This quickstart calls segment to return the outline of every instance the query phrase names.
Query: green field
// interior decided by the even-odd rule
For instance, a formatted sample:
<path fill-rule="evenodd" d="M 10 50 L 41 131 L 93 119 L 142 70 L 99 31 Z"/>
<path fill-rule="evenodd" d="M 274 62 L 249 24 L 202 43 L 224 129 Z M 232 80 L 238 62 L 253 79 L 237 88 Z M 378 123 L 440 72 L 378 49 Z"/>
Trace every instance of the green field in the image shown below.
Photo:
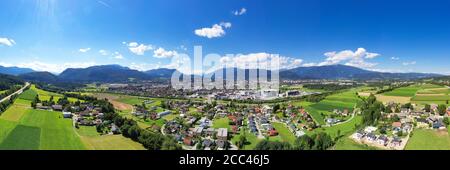
<path fill-rule="evenodd" d="M 349 136 L 346 136 L 342 138 L 335 144 L 334 149 L 335 150 L 377 150 L 377 148 L 372 147 L 365 145 L 357 143 L 351 139 L 350 140 Z"/>
<path fill-rule="evenodd" d="M 34 93 L 38 94 L 40 100 L 49 100 L 53 95 L 53 101 L 57 102 L 60 98 L 63 98 L 63 95 L 61 94 L 45 91 L 41 89 L 38 89 L 35 85 L 31 85 L 31 86 L 30 90 L 34 91 Z M 79 100 L 78 99 L 74 98 L 69 98 L 67 99 L 71 102 L 75 102 Z M 29 94 L 25 97 L 29 100 L 30 96 L 31 97 L 32 95 L 34 100 L 34 96 L 33 92 L 29 92 L 32 94 Z"/>
<path fill-rule="evenodd" d="M 251 150 L 255 148 L 259 141 L 260 143 L 261 139 L 258 139 L 256 135 L 247 131 L 243 128 L 242 128 L 239 133 L 239 134 L 233 136 L 233 139 L 232 137 L 231 141 L 235 145 L 238 140 L 239 142 L 240 136 L 245 136 L 247 141 L 243 148 L 243 150 Z"/>
<path fill-rule="evenodd" d="M 383 93 L 383 95 L 388 96 L 396 96 L 407 97 L 411 97 L 415 96 L 415 94 L 420 90 L 424 88 L 418 85 L 410 85 L 412 86 L 398 88 L 393 90 L 389 92 Z"/>
<path fill-rule="evenodd" d="M 292 132 L 290 132 L 290 131 L 283 123 L 273 122 L 272 124 L 275 129 L 276 129 L 279 134 L 278 137 L 270 137 L 274 139 L 270 139 L 272 140 L 280 140 L 281 138 L 281 141 L 288 142 L 293 145 L 296 139 L 296 138 Z"/>
<path fill-rule="evenodd" d="M 413 135 L 409 140 L 405 148 L 405 150 L 450 150 L 450 137 L 447 131 L 440 131 L 440 132 L 433 130 L 422 129 L 418 129 L 413 132 Z"/>
<path fill-rule="evenodd" d="M 325 114 L 323 115 L 331 114 L 334 109 L 337 109 L 342 110 L 347 109 L 351 112 L 352 112 L 357 103 L 361 101 L 360 100 L 356 94 L 356 90 L 350 90 L 348 91 L 328 96 L 323 100 L 318 103 L 313 103 L 315 104 L 310 103 L 296 104 L 304 107 L 315 121 L 320 124 L 323 125 L 325 124 L 324 118 L 321 113 Z"/>
<path fill-rule="evenodd" d="M 128 138 L 126 138 L 121 135 L 101 135 L 97 132 L 95 127 L 94 126 L 90 127 L 84 126 L 82 126 L 78 129 L 75 130 L 79 134 L 82 141 L 88 150 L 144 150 L 146 149 L 140 144 Z"/>
<path fill-rule="evenodd" d="M 30 104 L 36 94 L 34 90 L 30 89 L 20 95 L 18 99 L 14 103 L 0 118 L 0 126 L 7 126 L 6 130 L 2 132 L 0 139 L 0 149 L 14 149 L 33 150 L 37 149 L 48 150 L 73 150 L 86 149 L 79 138 L 76 134 L 72 127 L 72 121 L 69 119 L 62 119 L 61 113 L 48 111 L 34 110 L 30 108 Z"/>
<path fill-rule="evenodd" d="M 215 119 L 213 121 L 213 128 L 226 128 L 230 131 L 231 130 L 231 126 L 229 125 L 229 121 L 228 117 L 223 117 L 225 118 Z"/>

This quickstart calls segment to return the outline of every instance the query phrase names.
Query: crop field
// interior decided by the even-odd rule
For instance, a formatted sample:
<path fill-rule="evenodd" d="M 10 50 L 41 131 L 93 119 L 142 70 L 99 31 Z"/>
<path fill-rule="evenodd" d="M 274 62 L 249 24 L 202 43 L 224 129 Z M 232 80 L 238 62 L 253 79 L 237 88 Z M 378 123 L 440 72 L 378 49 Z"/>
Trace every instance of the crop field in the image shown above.
<path fill-rule="evenodd" d="M 450 150 L 450 137 L 447 131 L 439 131 L 424 129 L 418 129 L 413 132 L 413 135 L 409 140 L 405 148 L 405 150 Z"/>
<path fill-rule="evenodd" d="M 413 85 L 411 86 L 398 88 L 393 90 L 389 92 L 383 93 L 383 95 L 388 96 L 396 96 L 407 97 L 411 97 L 415 96 L 415 95 L 419 90 L 424 89 L 421 86 L 417 85 Z"/>
<path fill-rule="evenodd" d="M 33 95 L 33 90 L 29 90 L 21 95 L 14 103 L 0 118 L 0 125 L 1 129 L 0 138 L 0 149 L 5 149 L 38 150 L 80 150 L 85 148 L 78 136 L 76 134 L 72 126 L 72 119 L 63 119 L 61 113 L 57 112 L 30 109 L 29 105 L 34 98 Z"/>
<path fill-rule="evenodd" d="M 305 108 L 315 120 L 317 123 L 321 124 L 325 124 L 324 119 L 324 117 L 320 114 L 322 113 L 326 115 L 326 114 L 330 114 L 334 109 L 342 110 L 347 109 L 351 112 L 352 112 L 355 106 L 360 100 L 356 94 L 356 90 L 352 90 L 332 95 L 327 97 L 323 100 L 318 103 L 313 104 L 304 106 Z"/>

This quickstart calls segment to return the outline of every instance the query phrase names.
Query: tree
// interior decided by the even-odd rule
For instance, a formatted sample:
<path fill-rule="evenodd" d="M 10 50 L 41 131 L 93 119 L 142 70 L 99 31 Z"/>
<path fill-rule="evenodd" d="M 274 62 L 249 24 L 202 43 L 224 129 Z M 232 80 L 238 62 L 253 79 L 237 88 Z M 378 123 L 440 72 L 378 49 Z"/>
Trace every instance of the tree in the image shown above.
<path fill-rule="evenodd" d="M 237 145 L 239 149 L 242 149 L 245 145 L 247 141 L 246 137 L 243 135 L 242 135 L 238 138 L 240 139 L 236 142 L 236 146 Z"/>
<path fill-rule="evenodd" d="M 445 117 L 443 120 L 443 122 L 447 127 L 448 125 L 449 127 L 450 123 L 449 117 Z"/>
<path fill-rule="evenodd" d="M 431 112 L 431 105 L 429 104 L 425 104 L 424 108 L 425 112 Z"/>
<path fill-rule="evenodd" d="M 173 138 L 167 137 L 164 141 L 162 145 L 162 148 L 160 149 L 165 150 L 179 150 L 183 149 L 181 147 Z"/>
<path fill-rule="evenodd" d="M 296 139 L 295 143 L 294 144 L 294 149 L 299 150 L 311 150 L 314 144 L 314 140 L 310 137 L 308 135 L 304 135 Z"/>
<path fill-rule="evenodd" d="M 443 104 L 440 104 L 438 107 L 438 111 L 439 115 L 443 116 L 446 112 L 447 110 L 447 106 Z"/>

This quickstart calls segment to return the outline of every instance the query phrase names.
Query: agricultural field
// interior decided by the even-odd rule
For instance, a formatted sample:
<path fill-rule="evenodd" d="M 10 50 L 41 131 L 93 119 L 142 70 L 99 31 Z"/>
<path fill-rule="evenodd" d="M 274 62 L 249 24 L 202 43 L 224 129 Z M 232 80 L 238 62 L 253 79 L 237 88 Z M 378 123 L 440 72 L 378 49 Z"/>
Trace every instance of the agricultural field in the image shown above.
<path fill-rule="evenodd" d="M 304 107 L 310 114 L 316 122 L 322 125 L 326 124 L 325 123 L 324 118 L 321 113 L 325 115 L 331 114 L 332 113 L 334 109 L 342 110 L 347 109 L 351 112 L 352 112 L 357 103 L 361 101 L 360 100 L 356 94 L 356 90 L 350 90 L 348 91 L 328 96 L 323 100 L 318 103 L 296 103 L 297 107 L 299 105 Z"/>
<path fill-rule="evenodd" d="M 420 90 L 424 88 L 419 85 L 410 85 L 412 86 L 398 88 L 388 92 L 382 94 L 385 96 L 394 96 L 407 97 L 411 97 L 415 96 L 415 94 Z"/>
<path fill-rule="evenodd" d="M 95 127 L 90 127 L 82 126 L 78 129 L 76 129 L 76 131 L 80 136 L 81 140 L 88 150 L 144 150 L 146 149 L 140 144 L 128 138 L 126 138 L 121 135 L 101 135 L 97 132 Z"/>
<path fill-rule="evenodd" d="M 3 139 L 0 144 L 0 149 L 9 149 L 32 150 L 81 150 L 85 148 L 80 139 L 76 134 L 72 126 L 72 121 L 69 119 L 63 119 L 59 112 L 46 111 L 38 110 L 28 109 L 23 111 L 22 115 L 19 122 L 8 121 L 7 125 L 14 128 L 7 133 L 3 134 L 1 138 Z M 3 114 L 0 118 L 4 119 Z M 7 116 L 8 120 L 11 116 Z"/>
<path fill-rule="evenodd" d="M 405 148 L 405 150 L 450 150 L 450 137 L 447 131 L 438 131 L 426 129 L 418 129 L 414 131 L 412 136 L 409 140 Z"/>
<path fill-rule="evenodd" d="M 72 121 L 69 119 L 62 119 L 61 113 L 48 111 L 34 110 L 30 108 L 30 104 L 36 94 L 31 88 L 19 96 L 14 103 L 0 118 L 0 126 L 9 126 L 4 132 L 2 127 L 2 133 L 0 139 L 0 149 L 7 149 L 36 150 L 40 149 L 45 150 L 57 150 L 61 149 L 66 150 L 74 150 L 85 149 L 80 140 L 74 132 L 72 125 Z"/>
<path fill-rule="evenodd" d="M 53 95 L 53 101 L 57 102 L 60 98 L 63 98 L 63 95 L 61 94 L 50 92 L 37 88 L 35 85 L 31 85 L 31 86 L 30 90 L 35 92 L 39 97 L 40 100 L 49 100 Z M 78 101 L 78 99 L 69 97 L 68 99 L 70 102 L 74 102 Z M 27 97 L 27 99 L 32 96 L 34 95 L 33 92 L 30 92 L 31 94 L 30 93 Z"/>
<path fill-rule="evenodd" d="M 377 95 L 376 96 L 378 100 L 384 103 L 394 101 L 402 104 L 409 103 L 413 103 L 422 105 L 427 104 L 447 104 L 447 101 L 450 100 L 450 89 L 446 87 L 437 85 L 429 84 L 418 84 L 405 87 L 399 88 L 392 91 Z"/>

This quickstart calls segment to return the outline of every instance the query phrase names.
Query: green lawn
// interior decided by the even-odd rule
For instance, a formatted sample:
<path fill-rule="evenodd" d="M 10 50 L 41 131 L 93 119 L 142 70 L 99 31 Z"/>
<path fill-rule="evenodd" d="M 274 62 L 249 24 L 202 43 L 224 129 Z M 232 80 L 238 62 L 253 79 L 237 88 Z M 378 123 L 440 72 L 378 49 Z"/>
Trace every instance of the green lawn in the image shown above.
<path fill-rule="evenodd" d="M 346 136 L 342 138 L 335 144 L 334 149 L 337 150 L 377 150 L 376 148 L 361 144 L 357 143 L 351 139 L 350 140 L 349 136 Z"/>
<path fill-rule="evenodd" d="M 126 138 L 121 135 L 100 135 L 96 130 L 95 126 L 90 127 L 86 126 L 80 126 L 80 128 L 76 130 L 87 149 L 92 150 L 144 150 L 145 148 L 139 143 L 132 140 L 128 138 Z"/>
<path fill-rule="evenodd" d="M 413 135 L 408 142 L 405 148 L 405 150 L 450 150 L 450 137 L 448 133 L 449 132 L 438 132 L 434 130 L 422 129 L 418 129 L 414 130 Z"/>
<path fill-rule="evenodd" d="M 325 115 L 332 113 L 333 110 L 336 109 L 342 110 L 347 109 L 351 112 L 356 105 L 357 103 L 361 101 L 356 94 L 356 90 L 354 89 L 348 91 L 328 96 L 323 100 L 317 103 L 312 104 L 310 103 L 296 104 L 304 107 L 315 121 L 320 124 L 323 125 L 325 124 L 324 118 L 321 113 Z"/>
<path fill-rule="evenodd" d="M 246 138 L 247 142 L 242 149 L 245 150 L 251 150 L 255 148 L 256 146 L 261 140 L 257 138 L 257 136 L 250 132 L 245 130 L 242 128 L 239 133 L 239 134 L 234 135 L 231 141 L 235 145 L 238 140 L 239 142 L 240 136 L 245 136 Z"/>
<path fill-rule="evenodd" d="M 227 128 L 230 132 L 231 128 L 229 124 L 229 120 L 228 117 L 223 117 L 225 118 L 215 119 L 213 121 L 213 128 Z"/>
<path fill-rule="evenodd" d="M 292 132 L 290 132 L 288 128 L 283 123 L 273 122 L 272 124 L 274 128 L 278 131 L 280 138 L 283 141 L 291 143 L 289 144 L 294 144 L 296 138 Z"/>

